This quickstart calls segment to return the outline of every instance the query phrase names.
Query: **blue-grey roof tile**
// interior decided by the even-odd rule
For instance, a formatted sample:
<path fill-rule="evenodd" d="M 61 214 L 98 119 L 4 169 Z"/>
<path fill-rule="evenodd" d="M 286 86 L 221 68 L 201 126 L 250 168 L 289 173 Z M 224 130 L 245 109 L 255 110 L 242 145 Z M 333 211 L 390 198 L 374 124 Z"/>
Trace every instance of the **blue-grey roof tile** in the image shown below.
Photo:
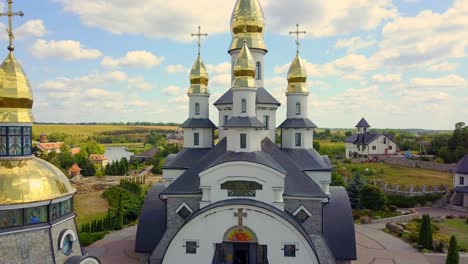
<path fill-rule="evenodd" d="M 244 128 L 242 127 L 249 128 L 263 128 L 264 124 L 259 121 L 256 117 L 232 117 L 222 126 L 225 128 Z"/>
<path fill-rule="evenodd" d="M 310 119 L 306 118 L 290 118 L 292 119 L 287 119 L 278 127 L 281 128 L 317 128 L 317 127 Z"/>
<path fill-rule="evenodd" d="M 213 122 L 209 119 L 203 119 L 189 118 L 180 126 L 183 128 L 209 128 L 216 129 L 216 127 Z"/>
<path fill-rule="evenodd" d="M 265 88 L 261 87 L 259 87 L 258 89 L 257 87 L 256 103 L 259 104 L 268 104 L 280 106 L 280 102 L 275 99 Z M 215 107 L 217 105 L 233 104 L 233 96 L 232 89 L 230 89 L 214 103 Z"/>

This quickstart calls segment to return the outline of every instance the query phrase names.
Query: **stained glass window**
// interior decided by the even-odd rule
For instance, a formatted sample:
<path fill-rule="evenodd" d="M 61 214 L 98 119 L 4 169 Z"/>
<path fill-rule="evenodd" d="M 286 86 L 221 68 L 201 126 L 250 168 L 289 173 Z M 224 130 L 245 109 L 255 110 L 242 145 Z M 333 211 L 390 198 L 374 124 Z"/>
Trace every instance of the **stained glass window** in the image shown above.
<path fill-rule="evenodd" d="M 292 244 L 285 244 L 284 247 L 284 256 L 287 257 L 295 257 L 296 255 L 296 245 Z"/>
<path fill-rule="evenodd" d="M 0 228 L 5 228 L 10 227 L 23 225 L 23 213 L 22 209 L 18 209 L 20 210 L 14 210 L 0 211 Z"/>
<path fill-rule="evenodd" d="M 25 213 L 24 218 L 25 224 L 34 224 L 43 223 L 47 222 L 47 206 L 40 206 L 42 207 L 29 208 L 25 209 Z"/>
<path fill-rule="evenodd" d="M 8 130 L 8 154 L 11 156 L 18 156 L 22 155 L 22 144 L 21 131 L 21 127 L 9 127 Z"/>
<path fill-rule="evenodd" d="M 302 223 L 304 223 L 309 217 L 309 215 L 303 210 L 299 211 L 296 215 L 296 218 Z"/>
<path fill-rule="evenodd" d="M 71 200 L 68 200 L 50 205 L 50 209 L 49 207 L 50 213 L 50 219 L 53 220 L 54 220 L 61 217 L 71 213 Z"/>
<path fill-rule="evenodd" d="M 6 127 L 0 127 L 0 156 L 6 156 L 7 154 L 7 136 Z"/>
<path fill-rule="evenodd" d="M 72 251 L 73 243 L 72 238 L 70 234 L 66 235 L 66 236 L 63 241 L 62 248 L 62 253 L 68 256 L 69 255 L 70 255 Z"/>
<path fill-rule="evenodd" d="M 246 181 L 231 181 L 221 184 L 221 189 L 229 191 L 228 192 L 228 196 L 233 197 L 255 197 L 256 195 L 256 190 L 262 190 L 262 185 L 256 182 Z"/>

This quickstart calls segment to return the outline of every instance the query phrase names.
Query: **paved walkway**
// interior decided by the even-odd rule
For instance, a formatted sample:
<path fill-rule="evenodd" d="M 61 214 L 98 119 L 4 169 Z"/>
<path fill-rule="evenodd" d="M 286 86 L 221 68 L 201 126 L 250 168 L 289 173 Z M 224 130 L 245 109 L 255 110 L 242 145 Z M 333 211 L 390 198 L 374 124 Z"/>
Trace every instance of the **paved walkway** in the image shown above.
<path fill-rule="evenodd" d="M 458 216 L 468 216 L 468 212 L 458 211 L 448 209 L 440 207 L 426 207 L 424 208 L 415 208 L 415 209 L 419 215 L 426 214 L 428 214 L 432 217 L 443 217 L 451 215 Z"/>
<path fill-rule="evenodd" d="M 137 226 L 132 226 L 119 231 L 112 232 L 103 239 L 97 242 L 86 248 L 89 254 L 97 257 L 101 260 L 102 264 L 118 264 L 122 263 L 129 264 L 135 264 L 146 263 L 144 254 L 139 254 L 134 252 L 135 240 Z"/>

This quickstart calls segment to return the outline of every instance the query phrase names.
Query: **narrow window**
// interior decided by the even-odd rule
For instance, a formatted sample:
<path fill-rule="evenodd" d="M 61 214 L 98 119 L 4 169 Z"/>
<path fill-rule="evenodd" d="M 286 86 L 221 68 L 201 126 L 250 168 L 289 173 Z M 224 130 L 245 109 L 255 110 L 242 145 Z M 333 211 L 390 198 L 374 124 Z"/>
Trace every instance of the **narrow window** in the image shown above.
<path fill-rule="evenodd" d="M 199 133 L 194 133 L 194 144 L 195 146 L 199 146 Z"/>
<path fill-rule="evenodd" d="M 247 101 L 246 99 L 242 99 L 241 104 L 241 111 L 242 113 L 246 113 L 247 111 Z"/>
<path fill-rule="evenodd" d="M 464 177 L 460 177 L 459 179 L 460 185 L 464 185 Z"/>
<path fill-rule="evenodd" d="M 301 133 L 296 133 L 295 136 L 295 145 L 296 147 L 300 147 L 301 145 Z"/>
<path fill-rule="evenodd" d="M 228 116 L 226 114 L 224 117 L 223 124 L 225 125 L 226 124 L 228 120 Z"/>
<path fill-rule="evenodd" d="M 301 103 L 297 102 L 296 105 L 296 115 L 300 115 L 301 113 Z"/>
<path fill-rule="evenodd" d="M 197 103 L 195 105 L 195 115 L 200 115 L 200 105 L 201 104 Z"/>
<path fill-rule="evenodd" d="M 387 138 L 384 138 L 384 142 L 382 143 L 387 144 Z"/>
<path fill-rule="evenodd" d="M 265 115 L 263 118 L 264 123 L 265 127 L 265 129 L 267 129 L 268 131 L 269 127 L 269 116 Z"/>
<path fill-rule="evenodd" d="M 240 134 L 240 148 L 242 149 L 246 149 L 246 148 L 247 135 L 245 134 Z"/>
<path fill-rule="evenodd" d="M 261 64 L 262 63 L 258 62 L 256 64 L 256 80 L 261 80 Z"/>

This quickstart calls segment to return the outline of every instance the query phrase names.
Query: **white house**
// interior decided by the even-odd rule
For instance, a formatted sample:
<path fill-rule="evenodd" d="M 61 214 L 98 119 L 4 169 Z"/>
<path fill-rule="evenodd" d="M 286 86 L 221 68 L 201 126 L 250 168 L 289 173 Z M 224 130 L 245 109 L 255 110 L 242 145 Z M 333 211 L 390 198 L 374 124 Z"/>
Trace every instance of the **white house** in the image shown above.
<path fill-rule="evenodd" d="M 452 204 L 458 206 L 468 207 L 468 153 L 458 162 L 456 166 L 453 170 L 453 183 L 455 194 L 452 200 Z"/>
<path fill-rule="evenodd" d="M 366 120 L 363 117 L 356 126 L 358 133 L 353 135 L 345 140 L 346 148 L 346 158 L 366 158 L 370 156 L 377 155 L 393 155 L 397 153 L 398 147 L 396 143 L 390 135 L 375 133 L 370 133 L 370 126 Z"/>
<path fill-rule="evenodd" d="M 148 254 L 149 263 L 161 264 L 186 263 L 272 264 L 349 263 L 357 258 L 352 212 L 348 196 L 344 188 L 330 187 L 332 166 L 328 157 L 319 155 L 313 148 L 313 129 L 317 127 L 307 116 L 309 92 L 307 88 L 307 74 L 298 52 L 291 65 L 288 75 L 286 120 L 279 126 L 281 130 L 281 146 L 275 145 L 276 111 L 281 104 L 263 87 L 264 58 L 267 52 L 263 39 L 264 31 L 263 13 L 258 0 L 237 0 L 231 20 L 233 39 L 229 52 L 233 62 L 231 87 L 215 104 L 219 112 L 219 144 L 213 145 L 213 132 L 216 128 L 209 118 L 208 73 L 199 55 L 190 75 L 189 104 L 189 117 L 183 125 L 185 138 L 181 152 L 168 158 L 163 167 L 163 174 L 166 184 L 154 186 L 149 192 L 144 204 L 138 227 L 135 251 Z"/>

